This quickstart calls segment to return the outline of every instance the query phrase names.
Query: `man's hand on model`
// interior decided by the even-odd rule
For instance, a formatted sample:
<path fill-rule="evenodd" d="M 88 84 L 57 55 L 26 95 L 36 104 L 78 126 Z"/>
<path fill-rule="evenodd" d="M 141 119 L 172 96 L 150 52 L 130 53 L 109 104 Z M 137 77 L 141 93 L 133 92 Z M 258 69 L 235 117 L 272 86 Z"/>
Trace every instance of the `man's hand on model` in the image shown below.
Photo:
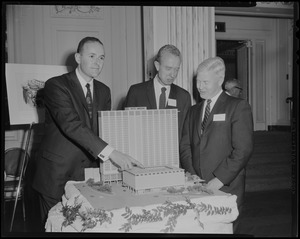
<path fill-rule="evenodd" d="M 117 150 L 114 150 L 109 156 L 112 162 L 118 165 L 122 171 L 128 169 L 130 169 L 134 166 L 141 167 L 139 168 L 144 168 L 144 167 L 141 163 L 130 156 L 121 152 Z"/>

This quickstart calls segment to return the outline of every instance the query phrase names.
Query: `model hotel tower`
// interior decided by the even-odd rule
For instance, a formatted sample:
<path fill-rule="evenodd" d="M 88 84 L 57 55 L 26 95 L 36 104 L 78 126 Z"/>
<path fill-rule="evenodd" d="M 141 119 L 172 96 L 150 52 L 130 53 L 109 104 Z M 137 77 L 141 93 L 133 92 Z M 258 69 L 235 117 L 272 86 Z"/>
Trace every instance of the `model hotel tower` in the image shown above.
<path fill-rule="evenodd" d="M 110 145 L 116 149 L 131 156 L 142 163 L 147 168 L 144 170 L 151 172 L 155 171 L 155 166 L 159 172 L 165 166 L 169 166 L 169 169 L 179 168 L 178 123 L 178 109 L 170 109 L 150 110 L 135 108 L 129 108 L 128 110 L 106 111 L 102 111 L 98 112 L 99 126 L 99 136 Z M 100 164 L 101 179 L 105 182 L 118 181 L 122 181 L 122 175 L 118 170 L 118 168 L 111 163 L 109 159 L 105 162 Z M 184 170 L 178 169 L 182 172 Z"/>

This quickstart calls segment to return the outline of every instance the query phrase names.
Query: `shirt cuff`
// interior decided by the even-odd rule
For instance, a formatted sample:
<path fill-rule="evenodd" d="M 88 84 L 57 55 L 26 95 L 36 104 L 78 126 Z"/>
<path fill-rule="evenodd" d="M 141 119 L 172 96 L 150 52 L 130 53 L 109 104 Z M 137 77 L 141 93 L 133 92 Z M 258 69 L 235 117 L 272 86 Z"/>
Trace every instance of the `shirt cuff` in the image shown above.
<path fill-rule="evenodd" d="M 109 159 L 110 154 L 111 154 L 114 149 L 114 148 L 108 145 L 99 153 L 98 157 L 104 162 Z"/>

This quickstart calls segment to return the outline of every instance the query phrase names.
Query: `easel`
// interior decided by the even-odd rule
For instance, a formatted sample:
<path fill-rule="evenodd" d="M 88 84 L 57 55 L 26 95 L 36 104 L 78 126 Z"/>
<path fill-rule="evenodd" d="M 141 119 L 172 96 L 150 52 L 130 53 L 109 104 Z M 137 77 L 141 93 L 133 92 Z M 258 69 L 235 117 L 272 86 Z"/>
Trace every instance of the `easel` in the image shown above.
<path fill-rule="evenodd" d="M 26 158 L 28 154 L 28 150 L 30 139 L 32 129 L 34 122 L 32 122 L 29 127 L 28 133 L 27 136 L 25 148 L 25 152 L 23 157 L 21 171 L 18 184 L 17 191 L 15 199 L 14 207 L 12 216 L 10 228 L 10 233 L 12 230 L 14 219 L 16 209 L 19 195 L 20 191 L 21 184 L 23 176 L 24 167 L 25 167 Z"/>

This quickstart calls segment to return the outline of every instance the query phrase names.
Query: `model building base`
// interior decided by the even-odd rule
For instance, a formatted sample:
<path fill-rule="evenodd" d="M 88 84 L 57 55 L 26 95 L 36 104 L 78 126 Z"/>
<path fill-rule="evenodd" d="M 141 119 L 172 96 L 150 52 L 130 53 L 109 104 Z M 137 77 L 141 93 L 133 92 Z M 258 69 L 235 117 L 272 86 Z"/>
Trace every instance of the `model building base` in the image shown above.
<path fill-rule="evenodd" d="M 144 168 L 134 167 L 132 169 L 124 170 L 121 176 L 118 180 L 110 180 L 106 181 L 101 178 L 99 168 L 85 168 L 85 181 L 89 181 L 94 186 L 97 188 L 100 184 L 103 185 L 111 185 L 115 183 L 122 185 L 127 188 L 133 193 L 135 194 L 156 193 L 161 191 L 165 191 L 172 194 L 180 193 L 181 194 L 189 193 L 202 194 L 202 193 L 213 194 L 210 190 L 207 190 L 204 181 L 197 176 L 189 173 L 180 168 L 169 166 L 158 166 L 154 167 L 148 167 Z"/>
<path fill-rule="evenodd" d="M 164 188 L 169 187 L 183 187 L 185 184 L 185 177 L 184 170 L 176 167 L 168 166 L 157 166 L 155 167 L 148 167 L 144 168 L 134 167 L 131 169 L 123 171 L 123 185 L 128 187 L 133 192 L 139 194 L 159 191 Z"/>

